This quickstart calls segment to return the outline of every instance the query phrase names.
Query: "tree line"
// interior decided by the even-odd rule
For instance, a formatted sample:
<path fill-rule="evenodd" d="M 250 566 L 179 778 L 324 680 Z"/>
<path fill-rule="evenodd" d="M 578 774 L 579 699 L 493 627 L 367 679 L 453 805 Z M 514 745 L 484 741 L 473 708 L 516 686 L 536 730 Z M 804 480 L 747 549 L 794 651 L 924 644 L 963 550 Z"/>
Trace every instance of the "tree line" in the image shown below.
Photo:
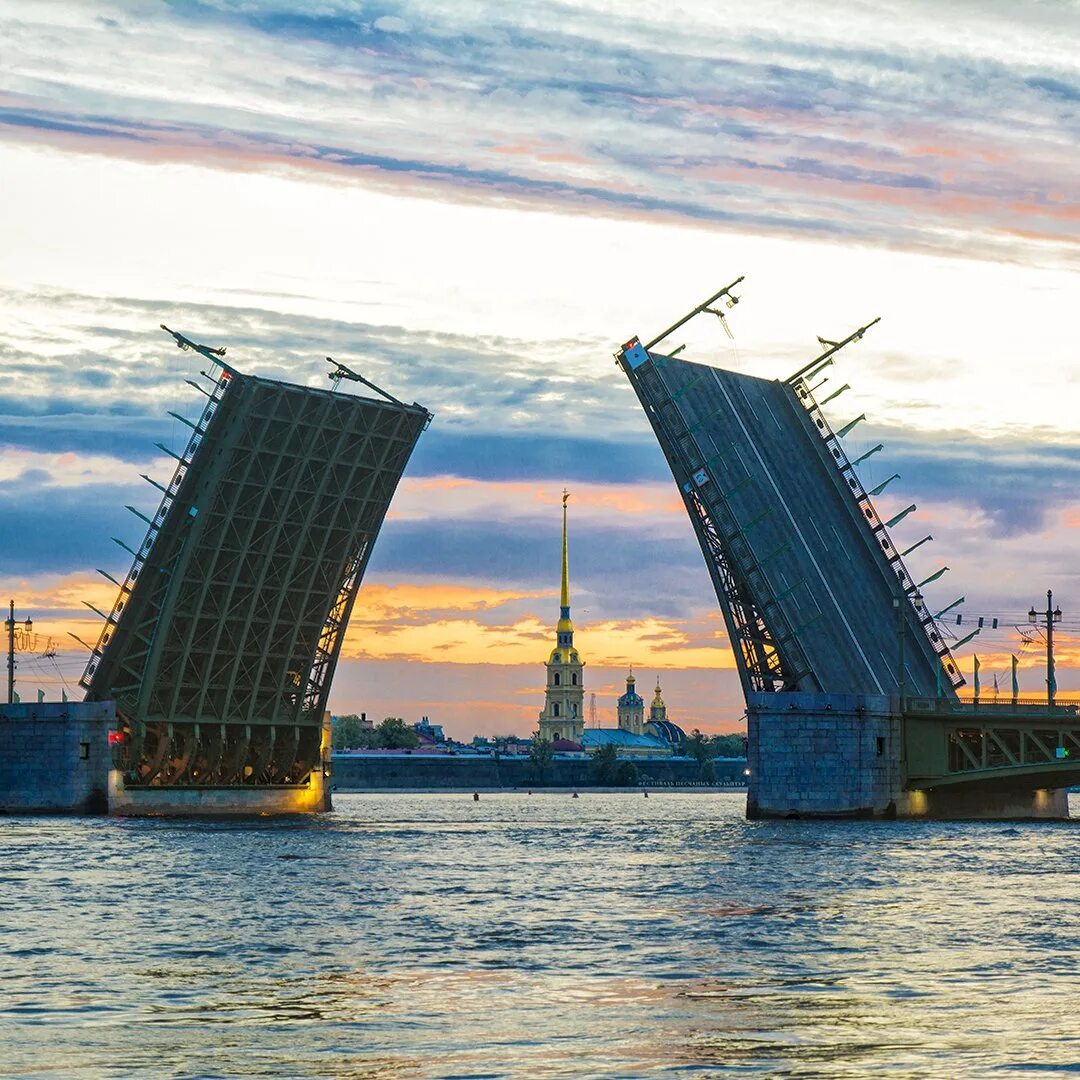
<path fill-rule="evenodd" d="M 702 763 L 718 757 L 744 757 L 746 753 L 746 736 L 736 733 L 706 736 L 699 729 L 694 729 L 683 743 L 683 751 Z"/>
<path fill-rule="evenodd" d="M 363 749 L 413 749 L 420 745 L 419 735 L 402 718 L 388 717 L 372 728 L 367 727 L 355 713 L 332 717 L 332 744 L 334 750 Z"/>
<path fill-rule="evenodd" d="M 682 744 L 681 751 L 699 762 L 700 779 L 708 784 L 716 781 L 716 774 L 713 759 L 721 757 L 744 757 L 746 748 L 745 736 L 736 733 L 732 734 L 707 736 L 695 728 Z M 616 747 L 611 743 L 598 748 L 590 758 L 590 770 L 593 782 L 605 786 L 635 786 L 639 781 L 638 770 L 632 761 L 619 759 Z M 551 741 L 534 736 L 530 750 L 530 773 L 535 781 L 542 782 L 554 761 L 554 751 Z"/>

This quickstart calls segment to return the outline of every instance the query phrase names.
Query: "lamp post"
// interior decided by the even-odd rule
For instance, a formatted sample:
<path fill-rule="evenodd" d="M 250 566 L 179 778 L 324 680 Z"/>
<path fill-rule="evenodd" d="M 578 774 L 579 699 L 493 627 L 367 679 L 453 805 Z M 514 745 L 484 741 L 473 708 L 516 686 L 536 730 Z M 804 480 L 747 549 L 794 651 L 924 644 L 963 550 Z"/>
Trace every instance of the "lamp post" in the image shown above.
<path fill-rule="evenodd" d="M 6 622 L 8 637 L 8 704 L 14 704 L 15 668 L 15 631 L 14 602 L 12 598 L 9 602 L 9 618 Z M 32 621 L 28 616 L 23 625 L 27 635 L 32 631 Z"/>
<path fill-rule="evenodd" d="M 1037 613 L 1033 607 L 1028 611 L 1029 624 L 1037 625 L 1040 614 L 1045 619 L 1047 656 L 1046 664 L 1047 672 L 1047 701 L 1049 706 L 1055 705 L 1056 683 L 1053 649 L 1053 628 L 1055 623 L 1061 621 L 1062 615 L 1061 607 L 1053 608 L 1052 591 L 1047 590 L 1047 610 L 1043 613 Z"/>

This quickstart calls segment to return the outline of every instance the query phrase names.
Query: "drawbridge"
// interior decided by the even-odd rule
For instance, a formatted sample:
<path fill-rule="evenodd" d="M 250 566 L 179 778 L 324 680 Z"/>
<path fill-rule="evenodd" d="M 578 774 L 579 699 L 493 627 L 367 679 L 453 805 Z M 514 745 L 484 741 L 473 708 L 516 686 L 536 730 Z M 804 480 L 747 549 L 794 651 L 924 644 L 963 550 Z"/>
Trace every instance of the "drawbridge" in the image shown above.
<path fill-rule="evenodd" d="M 939 620 L 929 609 L 921 588 L 941 574 L 917 581 L 904 560 L 923 540 L 904 548 L 891 532 L 916 506 L 886 519 L 881 516 L 866 485 L 858 468 L 881 444 L 852 461 L 843 438 L 863 416 L 835 430 L 822 407 L 838 393 L 816 400 L 821 374 L 843 348 L 862 339 L 877 319 L 837 341 L 820 340 L 824 350 L 788 378 L 773 380 L 691 361 L 662 346 L 684 323 L 703 313 L 717 316 L 728 328 L 723 306 L 734 307 L 739 277 L 648 343 L 632 337 L 615 353 L 664 454 L 699 543 L 720 606 L 748 710 L 753 758 L 756 720 L 768 715 L 775 742 L 758 768 L 765 778 L 776 756 L 786 759 L 776 781 L 797 784 L 805 771 L 814 775 L 803 804 L 845 803 L 830 787 L 844 781 L 810 760 L 800 763 L 790 749 L 805 735 L 809 755 L 825 753 L 844 713 L 854 721 L 835 751 L 853 777 L 866 757 L 890 774 L 874 782 L 894 789 L 885 804 L 896 804 L 900 791 L 977 785 L 1024 790 L 1064 786 L 1080 780 L 1076 706 L 1014 706 L 1006 711 L 964 704 L 956 692 L 965 683 Z M 860 717 L 881 717 L 881 732 L 870 737 Z"/>
<path fill-rule="evenodd" d="M 158 445 L 176 461 L 171 481 L 157 485 L 161 504 L 151 517 L 129 506 L 147 528 L 137 549 L 117 540 L 133 559 L 105 621 L 81 681 L 88 700 L 114 700 L 119 723 L 114 756 L 126 790 L 254 789 L 307 790 L 329 764 L 327 702 L 349 617 L 392 497 L 419 436 L 432 419 L 425 407 L 404 404 L 339 363 L 330 374 L 334 388 L 323 390 L 243 374 L 223 359 L 224 350 L 210 349 L 169 330 L 180 347 L 194 351 L 208 362 L 199 390 L 204 400 L 198 421 L 173 414 L 191 430 L 186 448 L 178 453 Z M 377 394 L 370 398 L 338 391 L 342 380 L 361 382 Z M 287 798 L 270 806 L 318 808 Z"/>

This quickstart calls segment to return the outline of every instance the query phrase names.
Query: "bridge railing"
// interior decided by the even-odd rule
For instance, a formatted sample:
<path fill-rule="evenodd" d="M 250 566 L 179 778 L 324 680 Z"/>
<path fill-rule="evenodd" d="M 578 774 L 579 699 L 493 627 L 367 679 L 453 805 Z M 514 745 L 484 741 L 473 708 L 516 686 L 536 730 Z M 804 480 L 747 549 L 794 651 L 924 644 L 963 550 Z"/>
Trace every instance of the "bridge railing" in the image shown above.
<path fill-rule="evenodd" d="M 970 694 L 960 698 L 904 697 L 903 712 L 913 714 L 940 714 L 957 715 L 986 713 L 995 715 L 1012 711 L 1019 716 L 1061 718 L 1080 714 L 1080 695 L 1057 695 L 1053 705 L 1049 705 L 1045 695 L 1026 693 L 1015 698 L 1003 694 L 981 697 L 976 701 Z"/>
<path fill-rule="evenodd" d="M 177 463 L 170 481 L 162 490 L 163 494 L 158 508 L 153 517 L 148 519 L 138 514 L 148 525 L 143 541 L 135 552 L 131 565 L 99 635 L 99 639 L 88 660 L 80 685 L 89 690 L 92 678 L 117 625 L 152 547 L 186 475 L 192 459 L 204 436 L 207 428 L 230 384 L 232 376 L 224 365 L 209 394 L 197 424 L 191 424 L 192 432 L 184 451 L 179 456 L 158 443 L 160 448 L 176 459 Z"/>
<path fill-rule="evenodd" d="M 803 406 L 859 509 L 859 513 L 887 560 L 902 591 L 910 603 L 932 649 L 938 657 L 946 676 L 954 689 L 965 684 L 965 680 L 901 556 L 856 472 L 839 438 L 833 430 L 812 392 L 805 378 L 800 377 L 790 384 L 797 399 Z"/>

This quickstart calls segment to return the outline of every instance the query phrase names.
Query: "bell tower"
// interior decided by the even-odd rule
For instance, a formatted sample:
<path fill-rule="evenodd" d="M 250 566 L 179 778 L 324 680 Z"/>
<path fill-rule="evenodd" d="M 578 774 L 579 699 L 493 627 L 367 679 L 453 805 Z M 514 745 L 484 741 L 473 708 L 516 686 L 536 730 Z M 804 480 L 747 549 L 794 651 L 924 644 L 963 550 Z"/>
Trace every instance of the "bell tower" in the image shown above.
<path fill-rule="evenodd" d="M 564 489 L 562 496 L 562 574 L 560 604 L 560 616 L 556 630 L 556 644 L 545 664 L 546 670 L 545 706 L 539 717 L 539 737 L 551 741 L 560 738 L 579 742 L 584 734 L 584 708 L 583 661 L 573 642 L 574 629 L 570 614 L 567 525 L 567 504 L 570 494 Z"/>
<path fill-rule="evenodd" d="M 649 722 L 663 723 L 667 720 L 665 703 L 663 699 L 660 685 L 659 676 L 657 676 L 655 694 L 650 707 L 650 711 Z"/>
<path fill-rule="evenodd" d="M 626 692 L 619 697 L 617 704 L 618 728 L 636 735 L 644 734 L 644 701 L 636 691 L 636 681 L 631 667 L 626 682 Z"/>

